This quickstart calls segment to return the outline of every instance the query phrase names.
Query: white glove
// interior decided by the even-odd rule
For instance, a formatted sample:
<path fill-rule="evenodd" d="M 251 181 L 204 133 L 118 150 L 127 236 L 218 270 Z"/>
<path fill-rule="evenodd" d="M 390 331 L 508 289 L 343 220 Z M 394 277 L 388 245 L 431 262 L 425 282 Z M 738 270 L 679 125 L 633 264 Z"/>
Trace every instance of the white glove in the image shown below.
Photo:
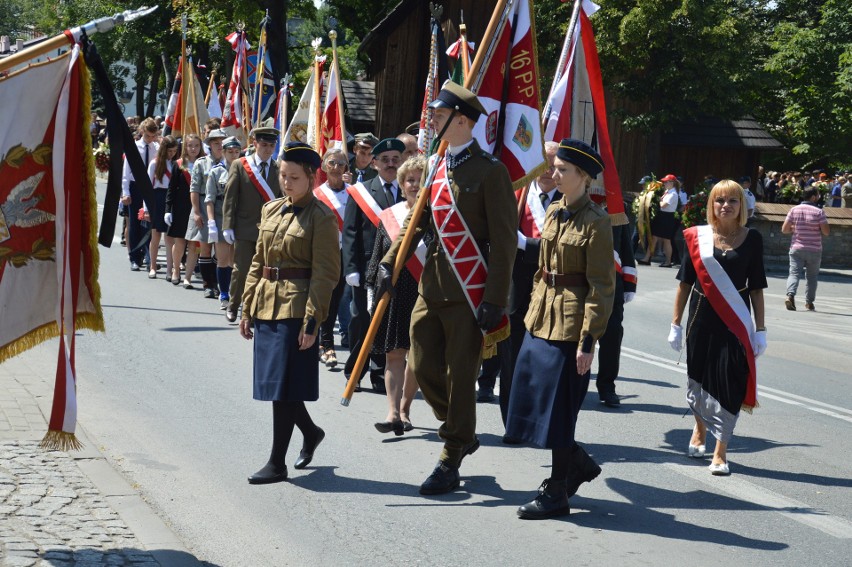
<path fill-rule="evenodd" d="M 164 222 L 169 226 L 171 226 L 173 222 L 173 218 L 172 213 L 168 212 L 164 214 Z"/>
<path fill-rule="evenodd" d="M 231 229 L 225 229 L 221 232 L 225 240 L 228 244 L 234 244 L 235 239 L 234 235 L 234 231 Z"/>
<path fill-rule="evenodd" d="M 373 309 L 374 302 L 375 296 L 375 292 L 374 288 L 367 287 L 367 307 L 368 313 L 372 313 Z"/>
<path fill-rule="evenodd" d="M 754 336 L 754 342 L 753 346 L 755 359 L 759 356 L 764 353 L 767 347 L 766 332 L 765 330 L 763 331 L 757 331 Z"/>
<path fill-rule="evenodd" d="M 671 328 L 670 332 L 668 336 L 668 341 L 671 347 L 676 351 L 680 352 L 682 348 L 682 327 L 678 325 L 671 324 Z"/>
<path fill-rule="evenodd" d="M 216 243 L 219 239 L 218 234 L 218 230 L 216 225 L 215 220 L 212 219 L 207 221 L 208 235 L 208 243 Z"/>
<path fill-rule="evenodd" d="M 527 238 L 522 232 L 518 230 L 517 233 L 517 248 L 521 250 L 526 250 Z"/>
<path fill-rule="evenodd" d="M 360 274 L 356 272 L 345 276 L 345 280 L 347 284 L 353 287 L 360 287 Z"/>
<path fill-rule="evenodd" d="M 634 299 L 635 299 L 636 293 L 637 292 L 624 292 L 624 303 L 626 304 L 630 302 Z"/>

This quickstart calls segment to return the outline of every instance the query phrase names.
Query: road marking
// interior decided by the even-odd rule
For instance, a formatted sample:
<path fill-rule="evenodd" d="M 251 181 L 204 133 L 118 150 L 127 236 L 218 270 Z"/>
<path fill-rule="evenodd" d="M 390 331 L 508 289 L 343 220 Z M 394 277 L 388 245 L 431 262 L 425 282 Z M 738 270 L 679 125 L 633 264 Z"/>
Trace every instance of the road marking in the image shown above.
<path fill-rule="evenodd" d="M 852 423 L 852 410 L 823 402 L 777 389 L 759 385 L 758 390 L 761 396 L 788 404 L 798 406 L 817 413 Z M 628 358 L 656 366 L 685 375 L 687 371 L 672 360 L 642 352 L 638 350 L 622 347 L 622 354 Z"/>
<path fill-rule="evenodd" d="M 840 517 L 833 516 L 822 510 L 815 509 L 807 504 L 784 496 L 736 476 L 714 479 L 705 467 L 678 464 L 669 462 L 662 462 L 664 466 L 676 472 L 741 500 L 767 508 L 801 524 L 811 527 L 833 537 L 841 539 L 852 539 L 852 523 Z"/>

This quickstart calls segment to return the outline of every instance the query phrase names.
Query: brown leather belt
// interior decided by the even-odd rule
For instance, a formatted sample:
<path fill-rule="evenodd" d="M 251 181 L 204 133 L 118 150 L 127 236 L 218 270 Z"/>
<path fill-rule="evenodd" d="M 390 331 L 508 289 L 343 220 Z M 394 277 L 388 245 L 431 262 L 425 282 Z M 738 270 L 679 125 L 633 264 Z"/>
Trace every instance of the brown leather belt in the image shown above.
<path fill-rule="evenodd" d="M 544 267 L 542 270 L 542 279 L 548 286 L 553 287 L 561 286 L 562 287 L 588 287 L 588 283 L 585 274 L 560 274 L 548 272 Z"/>
<path fill-rule="evenodd" d="M 265 266 L 263 269 L 263 278 L 273 281 L 303 279 L 311 279 L 312 270 L 308 268 L 282 268 Z"/>

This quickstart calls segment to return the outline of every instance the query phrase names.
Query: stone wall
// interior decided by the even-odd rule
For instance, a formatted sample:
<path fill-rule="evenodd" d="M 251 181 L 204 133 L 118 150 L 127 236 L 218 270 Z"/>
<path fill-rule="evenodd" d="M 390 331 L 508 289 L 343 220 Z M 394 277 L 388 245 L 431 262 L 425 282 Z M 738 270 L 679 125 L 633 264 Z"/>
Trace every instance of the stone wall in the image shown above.
<path fill-rule="evenodd" d="M 758 203 L 755 216 L 750 223 L 750 227 L 761 232 L 764 242 L 764 255 L 766 263 L 787 263 L 791 236 L 780 231 L 787 211 L 793 206 L 772 204 L 768 206 L 762 203 Z M 845 217 L 852 217 L 852 209 L 837 209 L 825 208 L 826 213 L 829 218 L 830 233 L 828 237 L 823 236 L 823 245 L 822 266 L 827 268 L 848 269 L 852 268 L 852 219 Z M 761 211 L 765 207 L 774 209 Z"/>

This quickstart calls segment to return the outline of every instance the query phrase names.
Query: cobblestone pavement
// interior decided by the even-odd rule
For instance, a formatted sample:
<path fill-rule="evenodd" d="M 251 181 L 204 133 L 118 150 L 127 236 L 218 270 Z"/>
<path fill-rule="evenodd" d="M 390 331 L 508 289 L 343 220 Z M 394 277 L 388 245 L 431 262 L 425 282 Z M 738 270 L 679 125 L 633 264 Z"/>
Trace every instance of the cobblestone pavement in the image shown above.
<path fill-rule="evenodd" d="M 82 472 L 72 458 L 61 452 L 46 452 L 39 449 L 36 441 L 12 442 L 0 443 L 0 565 L 27 567 L 35 565 L 66 566 L 157 564 L 150 553 L 139 549 L 139 544 L 125 523 L 118 515 L 100 496 L 98 491 Z"/>

